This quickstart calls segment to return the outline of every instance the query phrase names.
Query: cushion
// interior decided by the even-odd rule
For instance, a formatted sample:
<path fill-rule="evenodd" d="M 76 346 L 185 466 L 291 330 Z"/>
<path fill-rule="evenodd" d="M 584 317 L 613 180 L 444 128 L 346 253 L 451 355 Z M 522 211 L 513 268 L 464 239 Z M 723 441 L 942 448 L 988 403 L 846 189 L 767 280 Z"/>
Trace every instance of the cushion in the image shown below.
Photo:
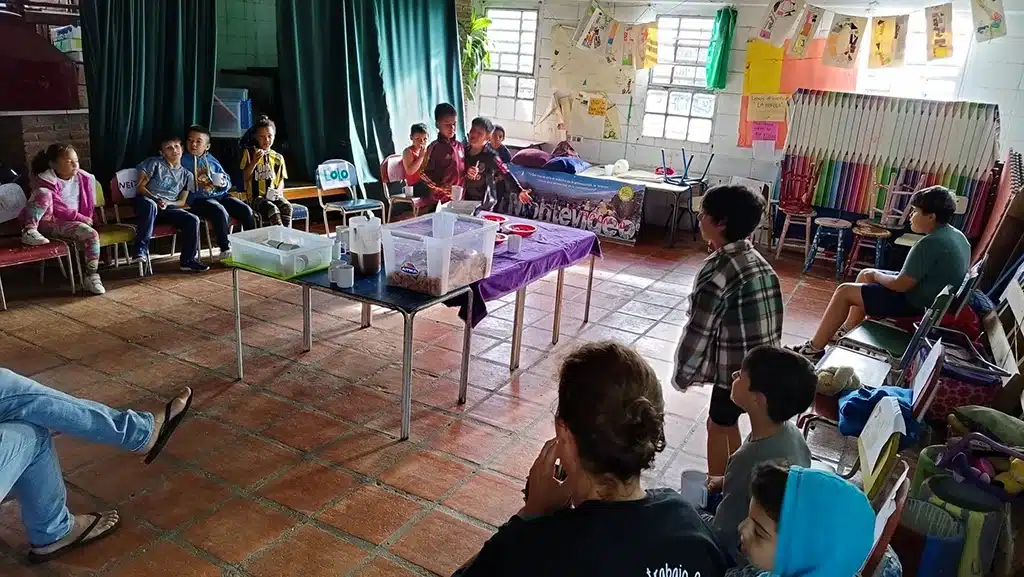
<path fill-rule="evenodd" d="M 292 204 L 292 216 L 293 220 L 302 220 L 308 218 L 309 214 L 308 209 L 306 206 L 299 204 Z"/>
<path fill-rule="evenodd" d="M 520 150 L 512 158 L 512 163 L 518 166 L 529 168 L 542 168 L 551 158 L 550 154 L 542 150 L 533 148 Z"/>
<path fill-rule="evenodd" d="M 589 168 L 591 164 L 577 157 L 558 157 L 551 160 L 543 166 L 543 170 L 562 172 L 570 174 L 580 174 Z"/>

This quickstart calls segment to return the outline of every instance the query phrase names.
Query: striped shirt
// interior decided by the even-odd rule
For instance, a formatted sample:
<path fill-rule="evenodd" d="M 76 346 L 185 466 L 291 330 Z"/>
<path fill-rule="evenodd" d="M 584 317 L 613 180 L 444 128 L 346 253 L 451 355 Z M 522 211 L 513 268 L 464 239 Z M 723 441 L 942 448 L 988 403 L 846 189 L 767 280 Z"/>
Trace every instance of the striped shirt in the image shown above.
<path fill-rule="evenodd" d="M 282 189 L 287 176 L 287 172 L 284 157 L 276 151 L 267 150 L 263 158 L 255 165 L 251 177 L 245 184 L 248 195 L 251 203 L 260 197 L 265 197 L 268 189 Z M 240 168 L 244 170 L 250 161 L 250 149 L 246 148 L 242 153 Z"/>

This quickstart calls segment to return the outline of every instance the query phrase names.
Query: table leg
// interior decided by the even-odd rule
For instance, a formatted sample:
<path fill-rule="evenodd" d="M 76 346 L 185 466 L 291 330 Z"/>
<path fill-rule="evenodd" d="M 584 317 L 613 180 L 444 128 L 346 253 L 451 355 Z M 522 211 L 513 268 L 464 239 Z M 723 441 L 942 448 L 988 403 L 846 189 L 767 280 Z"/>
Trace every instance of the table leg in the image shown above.
<path fill-rule="evenodd" d="M 235 328 L 236 350 L 237 380 L 243 380 L 243 348 L 241 328 L 240 293 L 239 292 L 239 269 L 233 267 L 232 271 L 233 289 L 233 301 Z"/>
<path fill-rule="evenodd" d="M 464 322 L 463 349 L 459 394 L 458 403 L 462 404 L 466 403 L 468 387 L 468 374 L 471 355 L 472 323 L 472 312 L 474 295 L 471 290 L 466 292 L 468 296 L 467 309 L 468 313 Z"/>
<path fill-rule="evenodd" d="M 552 341 L 553 345 L 557 344 L 560 336 L 560 325 L 564 283 L 565 273 L 565 268 L 558 269 L 556 288 L 555 303 L 553 318 Z"/>
<path fill-rule="evenodd" d="M 406 440 L 410 437 L 411 423 L 411 413 L 413 348 L 413 327 L 414 315 L 403 314 L 404 322 L 403 345 L 402 392 L 401 399 L 402 407 L 401 430 L 401 440 Z"/>
<path fill-rule="evenodd" d="M 591 301 L 593 282 L 595 264 L 596 260 L 596 256 L 592 255 L 591 256 L 589 268 L 587 290 L 583 323 L 585 324 L 589 322 L 589 316 Z"/>
<path fill-rule="evenodd" d="M 303 343 L 305 352 L 310 352 L 312 347 L 311 307 L 311 287 L 303 285 L 302 289 L 303 311 Z"/>
<path fill-rule="evenodd" d="M 526 287 L 522 287 L 516 292 L 516 296 L 514 316 L 514 322 L 511 346 L 510 364 L 509 365 L 510 372 L 514 372 L 519 367 L 521 343 L 524 320 L 524 314 L 526 294 Z"/>
<path fill-rule="evenodd" d="M 371 326 L 372 322 L 372 309 L 370 304 L 363 304 L 361 310 L 361 328 L 367 328 Z"/>

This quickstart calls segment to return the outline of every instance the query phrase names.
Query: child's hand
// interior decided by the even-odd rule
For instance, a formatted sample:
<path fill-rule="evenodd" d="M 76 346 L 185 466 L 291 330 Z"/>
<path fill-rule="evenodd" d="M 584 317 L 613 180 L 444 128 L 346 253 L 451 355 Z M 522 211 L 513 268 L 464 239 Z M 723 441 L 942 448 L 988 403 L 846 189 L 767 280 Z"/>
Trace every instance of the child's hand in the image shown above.
<path fill-rule="evenodd" d="M 532 204 L 532 199 L 531 195 L 532 191 L 529 189 L 522 189 L 519 195 L 519 201 L 523 204 Z"/>
<path fill-rule="evenodd" d="M 709 493 L 715 493 L 722 492 L 724 485 L 724 476 L 709 476 L 707 482 L 707 488 Z"/>
<path fill-rule="evenodd" d="M 167 208 L 167 202 L 161 199 L 158 199 L 157 202 L 158 208 L 162 210 Z"/>
<path fill-rule="evenodd" d="M 477 180 L 479 177 L 479 168 L 476 166 L 472 166 L 467 169 L 467 179 L 472 180 Z"/>

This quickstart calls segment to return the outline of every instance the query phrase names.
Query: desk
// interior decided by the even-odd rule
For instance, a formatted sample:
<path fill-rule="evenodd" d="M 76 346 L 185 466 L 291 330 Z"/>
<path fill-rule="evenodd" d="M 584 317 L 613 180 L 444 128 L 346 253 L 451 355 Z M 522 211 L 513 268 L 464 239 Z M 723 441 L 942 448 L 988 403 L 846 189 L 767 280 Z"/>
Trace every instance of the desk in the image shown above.
<path fill-rule="evenodd" d="M 668 231 L 666 246 L 670 248 L 674 246 L 680 212 L 680 206 L 684 198 L 689 199 L 681 211 L 691 213 L 691 226 L 695 241 L 697 229 L 695 216 L 698 210 L 701 197 L 693 197 L 691 185 L 682 186 L 666 183 L 663 177 L 652 172 L 640 170 L 631 170 L 623 174 L 610 176 L 605 175 L 603 166 L 593 166 L 582 173 L 583 176 L 613 180 L 629 184 L 637 184 L 644 185 L 646 190 L 659 192 L 669 196 L 672 200 L 672 210 L 669 216 Z"/>
<path fill-rule="evenodd" d="M 361 317 L 363 329 L 371 325 L 371 307 L 376 306 L 400 312 L 404 320 L 403 341 L 403 361 L 401 439 L 406 440 L 410 435 L 412 390 L 413 323 L 416 314 L 431 307 L 453 300 L 464 301 L 468 309 L 472 309 L 474 297 L 471 287 L 462 287 L 439 297 L 388 286 L 383 269 L 377 276 L 358 278 L 353 287 L 347 289 L 333 288 L 328 281 L 327 271 L 323 270 L 294 278 L 288 281 L 302 287 L 303 331 L 304 350 L 308 352 L 312 349 L 311 291 L 316 290 L 362 304 Z M 240 381 L 243 377 L 243 355 L 239 285 L 239 271 L 242 267 L 226 262 L 232 268 L 236 347 L 237 376 Z M 460 383 L 458 403 L 466 403 L 472 329 L 468 315 L 464 328 Z M 252 269 L 255 274 L 268 275 Z"/>

